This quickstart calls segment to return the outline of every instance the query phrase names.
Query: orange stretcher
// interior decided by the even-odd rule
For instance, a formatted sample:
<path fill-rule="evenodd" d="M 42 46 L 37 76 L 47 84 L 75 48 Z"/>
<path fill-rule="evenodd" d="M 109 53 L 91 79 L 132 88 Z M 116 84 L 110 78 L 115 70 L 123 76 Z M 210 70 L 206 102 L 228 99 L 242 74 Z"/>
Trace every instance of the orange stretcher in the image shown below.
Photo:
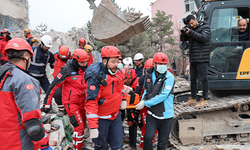
<path fill-rule="evenodd" d="M 127 95 L 126 102 L 127 100 L 127 106 L 126 107 L 127 109 L 136 108 L 135 105 L 137 105 L 139 102 L 139 95 L 137 94 L 136 93 L 134 103 L 132 104 L 130 104 L 130 101 L 131 95 Z"/>

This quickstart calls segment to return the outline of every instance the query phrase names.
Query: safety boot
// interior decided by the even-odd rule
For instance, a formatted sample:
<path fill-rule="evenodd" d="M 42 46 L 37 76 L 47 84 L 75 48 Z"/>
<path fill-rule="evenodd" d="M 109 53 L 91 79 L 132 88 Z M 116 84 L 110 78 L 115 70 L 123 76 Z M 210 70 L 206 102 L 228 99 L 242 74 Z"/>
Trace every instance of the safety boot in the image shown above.
<path fill-rule="evenodd" d="M 195 104 L 195 108 L 203 108 L 208 106 L 208 104 L 207 100 L 204 100 L 204 98 L 201 98 L 199 103 L 196 105 Z"/>
<path fill-rule="evenodd" d="M 192 106 L 196 105 L 197 102 L 196 99 L 191 98 L 193 97 L 189 97 L 188 101 L 182 104 L 184 106 Z"/>

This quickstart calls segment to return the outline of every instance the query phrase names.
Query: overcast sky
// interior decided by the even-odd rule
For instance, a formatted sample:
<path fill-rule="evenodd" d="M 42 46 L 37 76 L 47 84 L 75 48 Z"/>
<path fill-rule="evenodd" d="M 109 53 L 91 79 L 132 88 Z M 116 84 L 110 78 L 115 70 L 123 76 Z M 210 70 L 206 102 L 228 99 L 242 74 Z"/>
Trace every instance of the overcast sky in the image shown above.
<path fill-rule="evenodd" d="M 93 10 L 90 10 L 89 7 L 90 6 L 87 0 L 29 0 L 29 15 L 30 23 L 29 28 L 33 29 L 38 25 L 42 23 L 43 23 L 47 24 L 48 28 L 48 30 L 53 29 L 57 31 L 66 32 L 75 26 L 76 27 L 81 27 L 88 22 L 92 18 Z M 143 16 L 148 15 L 151 19 L 151 9 L 150 2 L 154 2 L 156 0 L 117 0 L 115 1 L 122 9 L 122 10 L 126 9 L 129 5 L 129 7 L 134 7 L 136 11 L 136 12 L 140 10 L 141 13 L 143 13 Z M 101 0 L 96 0 L 95 3 L 98 6 Z"/>

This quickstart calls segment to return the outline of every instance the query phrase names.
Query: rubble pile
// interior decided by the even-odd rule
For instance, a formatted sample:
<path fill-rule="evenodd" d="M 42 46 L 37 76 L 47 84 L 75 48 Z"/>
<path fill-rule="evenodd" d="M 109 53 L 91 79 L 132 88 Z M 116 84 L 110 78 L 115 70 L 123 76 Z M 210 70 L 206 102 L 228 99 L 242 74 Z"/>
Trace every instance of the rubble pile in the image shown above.
<path fill-rule="evenodd" d="M 88 44 L 92 45 L 94 50 L 95 49 L 97 48 L 94 45 L 94 38 L 90 36 L 84 26 L 82 28 L 78 28 L 74 31 L 70 31 L 65 33 L 63 32 L 53 31 L 45 33 L 46 34 L 51 36 L 53 41 L 52 43 L 53 45 L 50 51 L 54 53 L 58 51 L 58 47 L 61 46 L 65 46 L 69 47 L 70 51 L 72 52 L 79 47 L 78 42 L 78 41 L 80 38 L 84 38 Z M 12 31 L 11 34 L 12 37 L 16 37 L 20 38 L 25 39 L 23 32 L 23 30 L 15 30 L 17 31 Z M 33 34 L 31 33 L 33 36 L 39 40 L 42 36 L 43 35 L 37 34 Z"/>

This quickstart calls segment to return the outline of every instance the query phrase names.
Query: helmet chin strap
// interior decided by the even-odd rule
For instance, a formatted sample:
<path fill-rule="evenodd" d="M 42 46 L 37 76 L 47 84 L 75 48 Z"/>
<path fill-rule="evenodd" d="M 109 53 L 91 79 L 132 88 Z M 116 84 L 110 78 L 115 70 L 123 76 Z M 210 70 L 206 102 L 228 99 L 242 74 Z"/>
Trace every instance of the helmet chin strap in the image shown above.
<path fill-rule="evenodd" d="M 26 61 L 26 68 L 24 69 L 28 70 L 28 65 L 30 57 L 27 61 L 27 59 L 23 57 L 20 57 L 26 52 L 24 51 L 21 53 L 17 55 L 14 54 L 14 51 L 12 52 L 8 54 L 7 54 L 9 58 L 15 58 L 22 59 Z"/>

